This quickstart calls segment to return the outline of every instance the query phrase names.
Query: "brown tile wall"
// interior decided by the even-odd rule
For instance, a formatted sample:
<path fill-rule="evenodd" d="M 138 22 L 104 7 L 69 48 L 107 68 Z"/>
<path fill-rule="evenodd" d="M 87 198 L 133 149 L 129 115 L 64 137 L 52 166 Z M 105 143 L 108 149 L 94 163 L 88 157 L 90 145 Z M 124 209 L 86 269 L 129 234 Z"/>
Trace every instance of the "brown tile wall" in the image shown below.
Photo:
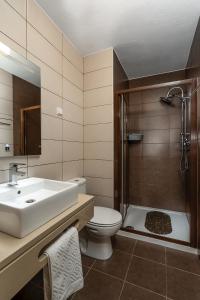
<path fill-rule="evenodd" d="M 185 211 L 185 200 L 182 181 L 179 171 L 180 154 L 179 147 L 179 137 L 181 121 L 181 107 L 179 103 L 175 102 L 173 106 L 169 106 L 160 102 L 159 98 L 166 95 L 168 87 L 142 91 L 130 94 L 129 102 L 128 125 L 129 132 L 141 132 L 145 135 L 142 142 L 129 145 L 129 199 L 132 204 L 150 207 L 180 211 Z"/>

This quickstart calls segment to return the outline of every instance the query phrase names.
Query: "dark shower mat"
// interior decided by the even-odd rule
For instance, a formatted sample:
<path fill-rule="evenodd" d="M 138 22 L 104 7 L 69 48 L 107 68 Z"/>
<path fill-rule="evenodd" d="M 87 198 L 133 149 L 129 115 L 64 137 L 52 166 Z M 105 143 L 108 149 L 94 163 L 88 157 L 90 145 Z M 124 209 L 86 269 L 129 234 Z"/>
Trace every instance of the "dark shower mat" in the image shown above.
<path fill-rule="evenodd" d="M 160 234 L 168 234 L 172 232 L 172 230 L 171 219 L 169 215 L 165 213 L 157 211 L 151 211 L 146 214 L 145 227 L 147 229 L 151 232 L 153 233 Z"/>

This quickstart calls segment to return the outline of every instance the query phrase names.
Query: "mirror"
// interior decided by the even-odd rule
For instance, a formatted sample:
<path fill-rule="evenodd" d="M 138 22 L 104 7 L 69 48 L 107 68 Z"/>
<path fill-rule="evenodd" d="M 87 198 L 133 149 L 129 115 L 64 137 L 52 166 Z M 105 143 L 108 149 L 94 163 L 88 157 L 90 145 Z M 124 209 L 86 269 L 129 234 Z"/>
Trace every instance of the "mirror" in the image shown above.
<path fill-rule="evenodd" d="M 40 68 L 17 53 L 2 43 L 0 41 L 0 157 L 18 156 L 25 155 L 41 155 L 41 89 Z"/>

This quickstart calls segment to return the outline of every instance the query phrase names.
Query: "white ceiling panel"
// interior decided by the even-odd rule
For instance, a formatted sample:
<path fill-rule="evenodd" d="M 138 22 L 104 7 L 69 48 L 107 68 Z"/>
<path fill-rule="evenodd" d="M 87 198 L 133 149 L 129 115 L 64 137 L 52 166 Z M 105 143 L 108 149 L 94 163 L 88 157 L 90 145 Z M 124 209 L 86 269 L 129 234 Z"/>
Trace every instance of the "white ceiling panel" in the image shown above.
<path fill-rule="evenodd" d="M 80 51 L 84 55 L 99 51 L 106 48 L 114 47 L 125 70 L 130 78 L 140 77 L 160 73 L 181 69 L 185 67 L 200 13 L 200 0 L 62 0 L 58 1 L 52 0 L 36 0 L 63 31 Z"/>

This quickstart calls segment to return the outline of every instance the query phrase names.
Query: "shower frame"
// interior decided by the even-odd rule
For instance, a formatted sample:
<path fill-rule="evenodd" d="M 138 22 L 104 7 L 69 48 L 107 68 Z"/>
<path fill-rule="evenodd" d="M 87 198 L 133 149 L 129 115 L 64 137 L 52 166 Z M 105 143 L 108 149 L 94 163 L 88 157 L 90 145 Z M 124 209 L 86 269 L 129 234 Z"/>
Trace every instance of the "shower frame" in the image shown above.
<path fill-rule="evenodd" d="M 191 142 L 189 154 L 189 159 L 191 163 L 190 168 L 187 175 L 186 184 L 187 188 L 186 197 L 190 198 L 188 210 L 190 212 L 187 215 L 190 226 L 190 243 L 187 242 L 153 234 L 134 230 L 130 231 L 140 235 L 151 237 L 158 239 L 194 247 L 197 247 L 197 222 L 198 196 L 197 189 L 198 191 L 197 180 L 197 156 L 198 142 L 197 135 L 198 137 L 197 124 L 197 97 L 196 93 L 191 96 L 191 109 L 190 114 L 191 120 L 190 124 L 191 138 Z M 122 171 L 122 166 L 121 157 L 122 153 L 121 128 L 120 111 L 121 95 L 125 95 L 134 92 L 142 91 L 166 87 L 171 87 L 179 85 L 185 85 L 190 84 L 193 91 L 197 86 L 197 80 L 194 78 L 191 79 L 186 79 L 150 85 L 139 86 L 139 87 L 125 89 L 117 91 L 115 99 L 114 110 L 115 119 L 114 120 L 114 162 L 115 160 L 114 169 L 114 205 L 116 210 L 120 211 L 121 196 L 123 198 L 122 191 L 124 190 L 124 186 L 122 190 L 121 184 L 123 181 L 121 177 Z M 123 202 L 128 206 L 128 197 Z M 121 230 L 125 231 L 130 232 L 128 229 L 122 228 Z M 126 154 L 128 160 L 128 150 Z"/>

